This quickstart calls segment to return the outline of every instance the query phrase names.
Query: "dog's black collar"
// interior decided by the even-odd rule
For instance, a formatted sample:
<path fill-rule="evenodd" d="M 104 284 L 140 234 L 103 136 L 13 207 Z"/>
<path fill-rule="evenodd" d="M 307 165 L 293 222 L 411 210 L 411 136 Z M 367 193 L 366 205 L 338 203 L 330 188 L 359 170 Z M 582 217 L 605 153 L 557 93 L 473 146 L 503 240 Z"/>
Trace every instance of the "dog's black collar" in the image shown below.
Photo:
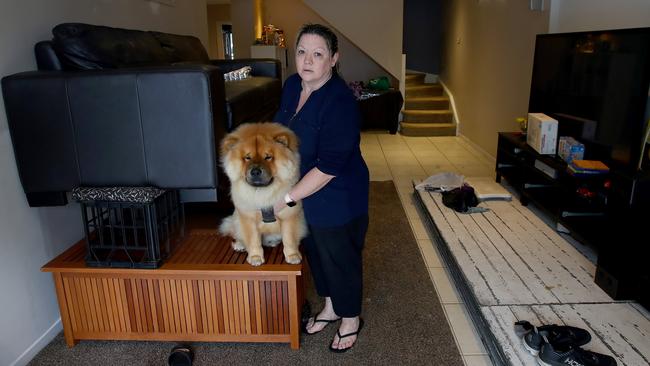
<path fill-rule="evenodd" d="M 261 209 L 262 217 L 262 221 L 265 223 L 272 223 L 276 221 L 276 218 L 275 218 L 273 206 L 268 206 L 270 207 L 265 207 Z"/>

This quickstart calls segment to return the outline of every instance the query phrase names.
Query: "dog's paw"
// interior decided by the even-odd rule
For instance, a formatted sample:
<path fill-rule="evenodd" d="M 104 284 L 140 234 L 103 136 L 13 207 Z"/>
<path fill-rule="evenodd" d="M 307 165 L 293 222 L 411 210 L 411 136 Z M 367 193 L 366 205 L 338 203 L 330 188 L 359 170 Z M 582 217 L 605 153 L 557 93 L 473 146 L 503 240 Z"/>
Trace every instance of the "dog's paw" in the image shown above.
<path fill-rule="evenodd" d="M 232 247 L 234 251 L 238 252 L 242 252 L 246 251 L 246 247 L 245 246 L 242 242 L 238 241 L 233 241 L 232 243 Z"/>
<path fill-rule="evenodd" d="M 263 236 L 262 244 L 267 247 L 275 247 L 281 243 L 282 241 L 282 236 L 278 234 L 268 234 Z"/>
<path fill-rule="evenodd" d="M 290 264 L 298 264 L 301 262 L 302 258 L 300 254 L 290 254 L 292 255 L 285 256 L 285 261 Z"/>
<path fill-rule="evenodd" d="M 247 258 L 247 262 L 253 266 L 258 266 L 264 263 L 264 258 L 260 256 L 256 255 L 249 255 Z"/>

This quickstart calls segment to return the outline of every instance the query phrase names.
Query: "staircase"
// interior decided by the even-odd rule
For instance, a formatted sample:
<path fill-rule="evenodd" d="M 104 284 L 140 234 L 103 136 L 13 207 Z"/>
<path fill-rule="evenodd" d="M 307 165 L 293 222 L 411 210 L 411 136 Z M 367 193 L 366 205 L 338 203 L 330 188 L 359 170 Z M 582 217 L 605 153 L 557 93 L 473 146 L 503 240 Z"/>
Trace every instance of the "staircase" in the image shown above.
<path fill-rule="evenodd" d="M 453 114 L 450 108 L 449 98 L 443 95 L 443 87 L 439 84 L 425 84 L 424 81 L 425 74 L 419 73 L 406 73 L 406 79 L 405 104 L 403 112 L 403 120 L 401 123 L 400 134 L 408 136 L 456 136 L 456 125 Z"/>

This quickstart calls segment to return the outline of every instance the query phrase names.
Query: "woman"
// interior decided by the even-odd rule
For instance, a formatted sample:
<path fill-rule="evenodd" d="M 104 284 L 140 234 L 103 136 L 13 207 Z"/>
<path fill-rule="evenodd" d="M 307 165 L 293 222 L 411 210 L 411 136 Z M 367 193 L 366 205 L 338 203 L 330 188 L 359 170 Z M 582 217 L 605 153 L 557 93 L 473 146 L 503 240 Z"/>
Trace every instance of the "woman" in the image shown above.
<path fill-rule="evenodd" d="M 282 200 L 274 205 L 275 213 L 298 200 L 302 200 L 310 235 L 303 241 L 307 257 L 318 294 L 326 299 L 324 308 L 306 324 L 305 331 L 309 334 L 318 333 L 328 325 L 341 319 L 341 324 L 329 348 L 334 352 L 345 352 L 353 346 L 363 326 L 363 321 L 360 317 L 362 296 L 362 251 L 368 224 L 368 203 L 369 175 L 359 147 L 361 118 L 355 98 L 343 79 L 337 75 L 336 66 L 339 57 L 337 38 L 331 30 L 319 24 L 307 24 L 301 28 L 297 37 L 295 58 L 297 73 L 287 79 L 284 86 L 280 108 L 274 120 L 286 125 L 296 133 L 300 141 L 301 179 Z"/>

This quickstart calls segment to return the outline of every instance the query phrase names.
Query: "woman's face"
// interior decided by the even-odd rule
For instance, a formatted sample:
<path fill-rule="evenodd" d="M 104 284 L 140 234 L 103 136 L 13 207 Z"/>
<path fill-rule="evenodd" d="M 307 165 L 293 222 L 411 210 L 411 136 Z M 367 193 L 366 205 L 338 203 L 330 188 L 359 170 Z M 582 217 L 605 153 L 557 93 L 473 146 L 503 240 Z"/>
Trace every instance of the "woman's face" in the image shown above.
<path fill-rule="evenodd" d="M 338 57 L 338 53 L 331 55 L 326 43 L 325 39 L 320 36 L 313 34 L 303 34 L 298 43 L 296 50 L 296 65 L 297 71 L 303 81 L 314 86 L 318 86 L 329 78 L 331 74 L 331 68 L 336 64 Z"/>

